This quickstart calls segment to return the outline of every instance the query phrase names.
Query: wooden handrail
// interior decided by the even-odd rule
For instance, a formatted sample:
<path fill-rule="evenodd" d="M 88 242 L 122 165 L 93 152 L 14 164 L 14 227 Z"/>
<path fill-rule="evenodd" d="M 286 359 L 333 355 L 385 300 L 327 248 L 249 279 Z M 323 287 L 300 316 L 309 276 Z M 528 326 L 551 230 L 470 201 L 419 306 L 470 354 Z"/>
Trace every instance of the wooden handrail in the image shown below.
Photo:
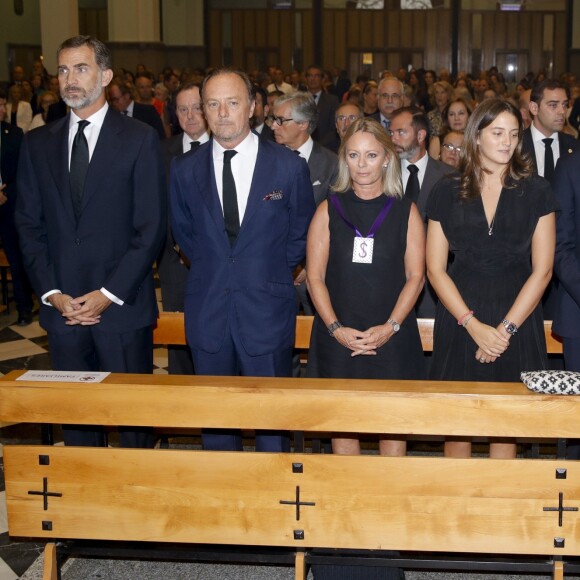
<path fill-rule="evenodd" d="M 154 344 L 185 345 L 186 341 L 184 326 L 184 315 L 180 312 L 162 312 L 159 317 L 154 333 Z M 309 349 L 313 320 L 313 316 L 296 316 L 296 328 L 295 349 Z M 429 352 L 433 351 L 433 335 L 434 319 L 417 319 L 424 352 Z M 552 354 L 562 353 L 562 340 L 551 332 L 552 321 L 548 320 L 544 322 L 544 330 L 547 346 L 547 353 Z"/>

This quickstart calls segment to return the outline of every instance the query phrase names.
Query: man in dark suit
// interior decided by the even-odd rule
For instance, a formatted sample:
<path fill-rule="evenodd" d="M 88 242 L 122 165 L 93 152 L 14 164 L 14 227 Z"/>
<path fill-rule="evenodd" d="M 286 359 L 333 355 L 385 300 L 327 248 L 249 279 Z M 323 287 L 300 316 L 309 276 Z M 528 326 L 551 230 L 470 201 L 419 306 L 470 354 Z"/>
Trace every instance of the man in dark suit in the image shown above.
<path fill-rule="evenodd" d="M 571 136 L 562 132 L 565 123 L 569 101 L 569 89 L 558 81 L 551 79 L 547 79 L 532 87 L 529 105 L 529 111 L 532 117 L 532 125 L 524 131 L 522 149 L 532 160 L 535 173 L 544 177 L 552 183 L 555 169 L 560 160 L 570 155 L 580 147 L 580 143 Z M 551 321 L 554 317 L 557 306 L 557 275 L 549 284 L 542 299 L 544 318 Z"/>
<path fill-rule="evenodd" d="M 386 130 L 390 129 L 391 120 L 395 111 L 403 106 L 404 87 L 402 82 L 393 77 L 382 78 L 378 88 L 378 98 L 377 103 L 379 111 L 369 116 L 378 121 Z"/>
<path fill-rule="evenodd" d="M 565 124 L 569 101 L 569 89 L 557 80 L 547 79 L 532 87 L 529 105 L 529 111 L 532 117 L 532 125 L 524 131 L 522 147 L 523 152 L 530 156 L 533 162 L 535 172 L 552 182 L 554 170 L 558 163 L 559 159 L 571 154 L 580 147 L 580 142 L 562 131 Z M 548 162 L 546 165 L 546 152 L 548 156 Z"/>
<path fill-rule="evenodd" d="M 553 331 L 562 337 L 564 362 L 566 370 L 580 372 L 580 150 L 560 159 L 554 175 L 554 190 L 560 205 L 560 211 L 557 217 L 556 248 L 554 270 L 559 282 L 553 321 Z M 567 458 L 572 459 L 580 459 L 580 441 L 576 440 L 567 448 Z"/>
<path fill-rule="evenodd" d="M 453 168 L 429 156 L 427 151 L 430 128 L 428 119 L 425 113 L 417 107 L 411 106 L 396 109 L 392 114 L 389 132 L 396 150 L 401 160 L 401 167 L 404 191 L 406 196 L 416 203 L 423 220 L 426 220 L 427 200 L 435 184 L 445 175 L 454 172 Z M 435 317 L 436 296 L 430 285 L 426 283 L 425 288 L 416 304 L 417 317 L 431 318 Z"/>
<path fill-rule="evenodd" d="M 41 302 L 40 323 L 47 330 L 52 364 L 54 370 L 151 373 L 153 364 L 152 331 L 158 314 L 151 268 L 164 238 L 166 221 L 165 179 L 157 135 L 150 127 L 123 116 L 108 106 L 104 89 L 112 78 L 110 53 L 103 43 L 89 36 L 78 36 L 67 40 L 58 48 L 57 57 L 61 94 L 72 111 L 65 118 L 30 132 L 24 138 L 19 165 L 16 219 L 26 268 Z M 93 426 L 63 428 L 66 445 L 103 445 L 102 430 Z M 120 434 L 121 445 L 131 447 L 151 447 L 154 441 L 151 431 L 126 428 Z"/>
<path fill-rule="evenodd" d="M 171 160 L 176 157 L 195 149 L 209 140 L 206 121 L 203 112 L 199 86 L 194 83 L 188 83 L 181 86 L 176 97 L 176 111 L 178 120 L 183 132 L 161 142 L 161 148 L 165 163 L 167 176 L 169 177 Z M 176 244 L 170 227 L 168 227 L 165 244 L 158 260 L 158 272 L 161 286 L 163 307 L 165 311 L 184 311 L 184 298 L 186 282 L 189 270 L 186 258 L 180 251 Z M 168 369 L 170 374 L 194 374 L 194 369 L 189 346 L 176 346 L 168 346 Z"/>
<path fill-rule="evenodd" d="M 329 94 L 323 91 L 322 82 L 323 71 L 321 67 L 317 65 L 311 65 L 307 68 L 305 76 L 308 90 L 312 95 L 315 101 L 318 111 L 318 116 L 317 127 L 312 136 L 313 139 L 334 152 L 338 151 L 339 143 L 339 139 L 335 127 L 335 112 L 339 105 L 339 101 L 335 95 Z"/>
<path fill-rule="evenodd" d="M 338 158 L 336 154 L 311 139 L 311 135 L 315 129 L 317 118 L 317 109 L 311 94 L 303 92 L 297 92 L 279 97 L 274 104 L 274 112 L 273 129 L 276 141 L 281 144 L 296 152 L 307 161 L 315 202 L 317 206 L 326 199 L 338 175 Z M 299 304 L 306 315 L 314 315 L 314 309 L 306 288 L 306 271 L 303 267 L 296 276 L 294 281 L 298 295 Z"/>
<path fill-rule="evenodd" d="M 557 229 L 556 252 L 554 269 L 559 282 L 553 328 L 554 332 L 563 338 L 563 350 L 566 369 L 580 373 L 580 150 L 572 154 L 560 159 L 554 176 L 554 190 L 560 205 L 560 212 L 557 218 Z"/>
<path fill-rule="evenodd" d="M 173 160 L 171 176 L 171 206 L 173 233 L 177 243 L 191 262 L 185 301 L 186 332 L 197 374 L 213 375 L 291 376 L 296 310 L 292 269 L 304 259 L 307 228 L 316 208 L 306 162 L 289 150 L 267 140 L 262 140 L 249 129 L 254 107 L 254 97 L 251 83 L 245 73 L 228 69 L 216 69 L 205 78 L 202 87 L 202 100 L 212 139 L 195 152 L 186 154 Z M 241 449 L 240 434 L 203 433 L 203 444 L 206 449 Z M 282 435 L 257 433 L 256 449 L 260 451 L 282 451 L 289 449 L 289 440 Z"/>
<path fill-rule="evenodd" d="M 7 97 L 5 92 L 0 90 L 0 235 L 2 243 L 10 268 L 12 280 L 14 297 L 18 312 L 17 324 L 22 327 L 31 323 L 33 303 L 32 298 L 32 290 L 23 266 L 18 236 L 14 222 L 14 214 L 17 195 L 17 171 L 19 155 L 23 136 L 22 130 L 15 125 L 5 122 Z"/>
<path fill-rule="evenodd" d="M 296 92 L 291 94 L 279 97 L 274 104 L 274 117 L 272 127 L 276 142 L 296 151 L 307 161 L 316 205 L 320 204 L 327 196 L 338 175 L 338 159 L 336 154 L 313 140 L 311 136 L 316 127 L 318 111 L 310 93 Z"/>
<path fill-rule="evenodd" d="M 108 85 L 109 100 L 113 108 L 122 114 L 148 124 L 156 130 L 160 139 L 165 139 L 165 133 L 161 119 L 154 107 L 151 105 L 136 103 L 133 99 L 131 89 L 126 83 L 115 79 Z"/>

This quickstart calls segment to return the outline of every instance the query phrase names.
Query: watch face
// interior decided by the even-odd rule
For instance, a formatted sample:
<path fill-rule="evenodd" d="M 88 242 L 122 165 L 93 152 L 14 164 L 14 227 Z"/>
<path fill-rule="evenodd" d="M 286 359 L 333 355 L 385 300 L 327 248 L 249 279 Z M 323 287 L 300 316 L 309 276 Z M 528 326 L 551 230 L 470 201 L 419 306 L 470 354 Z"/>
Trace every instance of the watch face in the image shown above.
<path fill-rule="evenodd" d="M 392 322 L 391 324 L 393 328 L 394 332 L 399 332 L 400 328 L 400 324 L 396 323 L 397 322 Z"/>

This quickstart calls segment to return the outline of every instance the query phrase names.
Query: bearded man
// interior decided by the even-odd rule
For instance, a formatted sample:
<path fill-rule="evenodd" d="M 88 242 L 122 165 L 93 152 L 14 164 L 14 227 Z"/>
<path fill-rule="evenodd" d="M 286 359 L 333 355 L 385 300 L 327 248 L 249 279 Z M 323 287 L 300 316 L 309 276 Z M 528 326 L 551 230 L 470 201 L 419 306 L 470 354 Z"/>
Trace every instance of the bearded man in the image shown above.
<path fill-rule="evenodd" d="M 25 266 L 40 303 L 40 324 L 47 331 L 52 365 L 54 370 L 151 373 L 153 368 L 152 331 L 158 313 L 151 269 L 164 237 L 166 223 L 165 178 L 157 133 L 149 126 L 122 115 L 108 106 L 104 90 L 113 77 L 110 52 L 103 43 L 89 36 L 76 36 L 63 42 L 57 52 L 59 86 L 62 97 L 71 110 L 66 117 L 29 133 L 24 140 L 21 152 L 18 180 L 19 191 L 15 219 L 19 233 Z M 103 433 L 98 426 L 68 426 L 63 428 L 66 445 L 104 445 Z M 151 431 L 126 428 L 120 434 L 121 446 L 148 447 L 154 445 Z"/>

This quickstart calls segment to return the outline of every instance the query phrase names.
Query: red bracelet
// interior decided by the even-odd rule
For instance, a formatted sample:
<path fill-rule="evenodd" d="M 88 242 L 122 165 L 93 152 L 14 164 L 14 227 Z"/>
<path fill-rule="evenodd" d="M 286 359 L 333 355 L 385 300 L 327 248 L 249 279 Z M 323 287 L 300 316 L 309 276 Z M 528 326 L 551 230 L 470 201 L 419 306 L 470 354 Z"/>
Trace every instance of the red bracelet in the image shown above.
<path fill-rule="evenodd" d="M 457 324 L 462 327 L 465 319 L 466 318 L 471 315 L 472 316 L 474 315 L 474 311 L 470 310 L 458 319 Z"/>

